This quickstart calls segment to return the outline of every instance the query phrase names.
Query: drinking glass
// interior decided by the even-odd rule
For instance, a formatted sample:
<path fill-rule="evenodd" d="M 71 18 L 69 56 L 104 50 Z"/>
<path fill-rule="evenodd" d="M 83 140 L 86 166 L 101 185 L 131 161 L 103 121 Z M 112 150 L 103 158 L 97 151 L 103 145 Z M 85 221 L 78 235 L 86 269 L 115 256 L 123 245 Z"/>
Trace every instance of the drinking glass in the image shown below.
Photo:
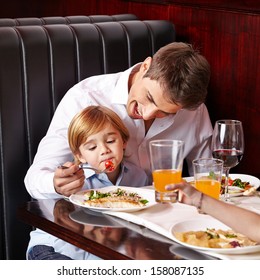
<path fill-rule="evenodd" d="M 165 186 L 169 184 L 180 183 L 182 180 L 183 154 L 184 152 L 184 142 L 179 140 L 154 140 L 149 143 L 151 162 L 153 180 L 153 184 L 155 189 L 155 200 L 160 203 L 171 202 L 177 202 L 177 193 L 172 191 L 166 191 Z"/>
<path fill-rule="evenodd" d="M 228 119 L 224 120 L 220 120 L 216 121 L 214 128 L 212 139 L 212 153 L 214 158 L 221 159 L 224 163 L 223 170 L 225 174 L 224 195 L 224 201 L 230 201 L 229 193 L 228 188 L 228 183 L 229 173 L 230 169 L 234 167 L 239 164 L 242 159 L 244 152 L 244 136 L 242 122 L 238 120 L 231 120 Z"/>
<path fill-rule="evenodd" d="M 223 160 L 212 158 L 198 158 L 200 159 L 193 160 L 194 180 L 196 190 L 197 189 L 205 194 L 206 194 L 216 199 L 219 199 L 220 195 L 221 186 L 221 182 L 223 169 Z"/>

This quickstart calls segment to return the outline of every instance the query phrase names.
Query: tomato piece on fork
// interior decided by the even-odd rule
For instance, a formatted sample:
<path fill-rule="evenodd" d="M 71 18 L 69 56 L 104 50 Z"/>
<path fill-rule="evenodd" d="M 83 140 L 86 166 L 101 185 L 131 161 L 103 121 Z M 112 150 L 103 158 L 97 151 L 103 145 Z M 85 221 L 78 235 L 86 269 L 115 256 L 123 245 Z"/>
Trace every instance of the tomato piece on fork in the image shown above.
<path fill-rule="evenodd" d="M 109 171 L 113 171 L 115 168 L 114 164 L 111 160 L 107 160 L 105 163 L 105 168 Z"/>

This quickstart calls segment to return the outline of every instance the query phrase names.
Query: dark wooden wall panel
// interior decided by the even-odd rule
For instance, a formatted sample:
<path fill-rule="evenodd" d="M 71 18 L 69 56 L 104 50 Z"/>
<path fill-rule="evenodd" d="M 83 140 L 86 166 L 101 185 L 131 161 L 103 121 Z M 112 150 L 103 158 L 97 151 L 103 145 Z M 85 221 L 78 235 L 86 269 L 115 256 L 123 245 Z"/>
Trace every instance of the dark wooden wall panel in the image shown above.
<path fill-rule="evenodd" d="M 243 123 L 246 137 L 245 155 L 239 166 L 232 171 L 253 174 L 260 176 L 259 166 L 256 161 L 260 156 L 260 150 L 259 146 L 260 138 L 260 85 L 259 78 L 260 68 L 259 64 L 260 58 L 260 17 L 257 15 L 244 14 L 227 11 L 217 11 L 205 9 L 195 9 L 190 7 L 172 6 L 169 13 L 169 19 L 175 23 L 179 40 L 190 42 L 197 46 L 207 58 L 211 65 L 212 73 L 207 104 L 213 124 L 217 119 L 226 118 L 240 119 Z"/>
<path fill-rule="evenodd" d="M 258 162 L 260 158 L 260 84 L 259 80 L 260 42 L 260 2 L 235 0 L 230 1 L 216 0 L 209 1 L 205 0 L 178 0 L 158 1 L 154 0 L 138 1 L 114 0 L 47 0 L 40 2 L 32 0 L 10 0 L 6 2 L 5 9 L 0 9 L 0 17 L 56 16 L 77 15 L 130 13 L 134 13 L 141 19 L 164 19 L 171 20 L 176 26 L 177 40 L 193 43 L 205 55 L 211 64 L 212 74 L 207 102 L 212 122 L 221 118 L 232 118 L 243 121 L 246 138 L 245 154 L 241 163 L 232 171 L 260 176 L 260 168 Z"/>

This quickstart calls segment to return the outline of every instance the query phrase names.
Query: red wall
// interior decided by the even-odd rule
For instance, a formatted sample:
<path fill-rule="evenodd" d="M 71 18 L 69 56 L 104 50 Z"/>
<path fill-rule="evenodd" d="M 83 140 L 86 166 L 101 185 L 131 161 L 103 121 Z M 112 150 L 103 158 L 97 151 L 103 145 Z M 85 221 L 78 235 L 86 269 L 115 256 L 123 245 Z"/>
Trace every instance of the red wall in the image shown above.
<path fill-rule="evenodd" d="M 258 162 L 260 158 L 260 84 L 259 80 L 260 66 L 260 8 L 256 1 L 223 1 L 219 0 L 211 1 L 200 0 L 194 1 L 181 0 L 177 1 L 158 1 L 165 4 L 146 3 L 150 1 L 101 0 L 97 1 L 91 0 L 45 0 L 42 4 L 34 0 L 8 0 L 6 9 L 1 9 L 0 17 L 51 16 L 55 15 L 102 14 L 134 13 L 141 19 L 166 19 L 172 21 L 176 27 L 178 40 L 192 43 L 197 46 L 210 62 L 212 70 L 212 75 L 207 103 L 212 121 L 223 118 L 239 119 L 243 122 L 246 139 L 245 154 L 241 163 L 232 171 L 260 176 L 260 168 Z"/>

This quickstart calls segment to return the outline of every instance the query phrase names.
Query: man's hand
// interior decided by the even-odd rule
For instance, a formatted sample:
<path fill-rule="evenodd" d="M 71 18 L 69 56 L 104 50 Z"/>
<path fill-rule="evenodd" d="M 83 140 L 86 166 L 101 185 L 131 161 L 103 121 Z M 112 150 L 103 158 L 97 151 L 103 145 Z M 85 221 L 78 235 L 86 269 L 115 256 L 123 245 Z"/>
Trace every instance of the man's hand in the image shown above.
<path fill-rule="evenodd" d="M 59 167 L 55 170 L 53 182 L 54 184 L 55 191 L 60 194 L 68 197 L 69 196 L 79 191 L 80 191 L 84 184 L 85 176 L 84 177 L 84 172 L 79 166 L 74 164 L 71 162 L 67 162 L 63 165 L 69 168 L 63 168 Z"/>

